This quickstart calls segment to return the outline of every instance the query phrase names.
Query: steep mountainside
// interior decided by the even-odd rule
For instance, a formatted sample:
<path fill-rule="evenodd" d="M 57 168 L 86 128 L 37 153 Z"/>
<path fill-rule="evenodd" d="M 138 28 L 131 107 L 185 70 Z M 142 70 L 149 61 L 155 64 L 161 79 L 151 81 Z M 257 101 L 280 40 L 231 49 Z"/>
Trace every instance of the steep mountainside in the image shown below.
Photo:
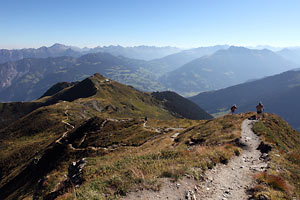
<path fill-rule="evenodd" d="M 170 111 L 175 111 L 173 112 L 180 114 L 182 118 L 183 117 L 189 119 L 194 119 L 198 120 L 205 119 L 209 119 L 214 118 L 194 103 L 183 97 L 174 92 L 168 91 L 164 91 L 166 92 L 152 92 L 154 93 L 150 94 L 160 101 L 162 101 L 165 107 Z"/>
<path fill-rule="evenodd" d="M 231 47 L 228 49 L 219 51 L 210 56 L 203 57 L 192 61 L 160 78 L 161 83 L 165 85 L 165 87 L 184 95 L 189 95 L 197 93 L 226 87 L 244 82 L 250 79 L 261 78 L 265 76 L 271 75 L 292 69 L 298 66 L 286 60 L 274 53 L 268 50 L 252 50 L 241 47 Z"/>
<path fill-rule="evenodd" d="M 193 60 L 201 57 L 204 56 L 210 55 L 221 49 L 226 49 L 229 47 L 226 45 L 216 45 L 218 46 L 214 46 L 195 48 L 186 50 L 166 56 L 162 58 L 151 60 L 146 64 L 148 64 L 148 68 L 152 70 L 151 71 L 155 72 L 156 75 L 160 76 L 165 73 L 170 72 Z"/>
<path fill-rule="evenodd" d="M 70 82 L 72 83 L 66 82 L 61 82 L 57 83 L 47 90 L 41 97 L 42 98 L 46 96 L 51 96 L 66 88 L 74 85 L 78 83 L 79 82 Z"/>
<path fill-rule="evenodd" d="M 135 87 L 141 90 L 145 90 L 149 91 L 158 90 L 163 88 L 160 84 L 156 82 L 152 73 L 144 68 L 145 61 L 113 56 L 106 53 L 97 53 L 93 54 L 87 54 L 78 58 L 64 57 L 37 59 L 25 59 L 18 61 L 5 63 L 0 65 L 0 101 L 23 101 L 35 99 L 39 97 L 50 87 L 55 83 L 63 81 L 71 82 L 81 80 L 95 73 L 100 73 L 112 79 Z"/>
<path fill-rule="evenodd" d="M 236 104 L 238 105 L 238 111 L 241 112 L 252 110 L 254 111 L 258 101 L 263 101 L 266 111 L 277 114 L 289 122 L 296 129 L 300 130 L 300 109 L 299 105 L 300 97 L 300 71 L 295 70 L 289 71 L 273 76 L 250 82 L 245 83 L 219 90 L 215 91 L 201 93 L 189 99 L 191 100 L 210 113 L 228 112 L 231 105 Z"/>

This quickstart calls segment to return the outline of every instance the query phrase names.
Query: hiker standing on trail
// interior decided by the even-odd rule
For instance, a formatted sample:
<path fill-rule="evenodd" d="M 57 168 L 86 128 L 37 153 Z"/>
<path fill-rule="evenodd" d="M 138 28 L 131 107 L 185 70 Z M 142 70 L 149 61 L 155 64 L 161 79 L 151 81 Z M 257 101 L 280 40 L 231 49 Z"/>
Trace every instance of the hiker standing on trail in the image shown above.
<path fill-rule="evenodd" d="M 237 108 L 236 104 L 235 104 L 231 107 L 231 112 L 233 116 L 234 113 Z"/>
<path fill-rule="evenodd" d="M 256 107 L 257 113 L 257 119 L 260 119 L 263 111 L 264 110 L 264 106 L 261 101 L 260 101 Z"/>

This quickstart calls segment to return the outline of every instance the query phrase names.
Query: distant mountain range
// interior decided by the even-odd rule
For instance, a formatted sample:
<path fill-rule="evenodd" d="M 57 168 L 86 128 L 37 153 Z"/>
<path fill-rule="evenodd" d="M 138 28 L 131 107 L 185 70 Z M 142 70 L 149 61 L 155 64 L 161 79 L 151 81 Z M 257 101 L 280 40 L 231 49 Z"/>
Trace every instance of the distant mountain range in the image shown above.
<path fill-rule="evenodd" d="M 209 55 L 214 53 L 218 50 L 230 47 L 226 45 L 220 45 L 208 47 L 192 48 L 194 49 L 183 50 L 173 47 L 166 47 L 144 46 L 129 47 L 115 46 L 109 46 L 90 48 L 81 48 L 59 44 L 55 44 L 49 47 L 41 47 L 36 49 L 32 48 L 26 49 L 18 49 L 14 50 L 0 49 L 0 63 L 20 60 L 26 58 L 38 58 L 59 57 L 64 56 L 79 57 L 86 54 L 95 53 L 108 53 L 115 56 L 121 56 L 134 59 L 144 60 L 149 62 L 147 67 L 157 74 L 158 76 L 162 74 L 167 72 L 172 71 L 194 59 L 199 58 L 205 55 Z"/>
<path fill-rule="evenodd" d="M 146 46 L 138 46 L 130 47 L 114 46 L 110 46 L 98 47 L 89 49 L 88 51 L 85 51 L 85 53 L 99 53 L 97 52 L 109 53 L 116 56 L 122 56 L 135 59 L 148 60 L 156 59 L 161 58 L 168 55 L 180 52 L 182 50 L 181 49 L 174 47 L 166 47 Z"/>
<path fill-rule="evenodd" d="M 227 113 L 233 104 L 237 104 L 239 112 L 255 111 L 255 107 L 261 100 L 265 106 L 265 110 L 266 112 L 278 114 L 298 130 L 300 130 L 300 108 L 299 104 L 300 100 L 300 70 L 292 70 L 280 74 L 268 77 L 258 80 L 237 85 L 219 90 L 201 93 L 188 99 L 191 100 L 211 114 L 216 113 Z"/>
<path fill-rule="evenodd" d="M 150 54 L 152 51 L 161 56 L 179 50 L 169 47 L 149 47 L 145 46 L 131 47 L 112 46 L 106 47 L 90 49 L 86 48 L 82 49 L 75 47 L 56 44 L 48 48 L 44 47 L 37 49 L 9 50 L 11 56 L 2 56 L 9 60 L 15 60 L 0 64 L 0 101 L 19 101 L 32 100 L 41 96 L 49 87 L 58 82 L 70 82 L 79 81 L 93 74 L 98 72 L 111 79 L 130 85 L 142 91 L 158 91 L 169 90 L 174 91 L 184 96 L 192 96 L 200 92 L 218 89 L 249 81 L 254 80 L 299 67 L 300 66 L 269 50 L 264 49 L 260 50 L 249 49 L 242 47 L 229 47 L 225 45 L 198 48 L 186 50 L 152 60 L 143 60 L 124 57 L 124 55 L 135 57 L 142 57 Z M 32 58 L 19 59 L 23 57 L 30 56 L 30 54 L 21 54 L 27 51 L 33 51 Z M 19 56 L 15 57 L 16 51 Z M 93 51 L 99 53 L 88 53 Z"/>
<path fill-rule="evenodd" d="M 163 86 L 156 82 L 153 74 L 142 67 L 146 61 L 131 59 L 119 56 L 118 57 L 107 53 L 96 53 L 92 54 L 87 54 L 77 58 L 69 57 L 44 58 L 34 59 L 29 58 L 13 62 L 8 62 L 0 65 L 0 101 L 26 101 L 35 99 L 41 96 L 49 87 L 58 82 L 72 82 L 81 80 L 95 73 L 100 73 L 116 81 L 131 85 L 140 90 L 148 91 L 163 90 Z"/>
<path fill-rule="evenodd" d="M 44 46 L 36 49 L 32 48 L 24 49 L 13 49 L 15 50 L 0 49 L 0 63 L 4 63 L 10 61 L 15 61 L 20 60 L 24 58 L 45 58 L 52 57 L 69 56 L 76 57 L 81 56 L 85 54 L 102 52 L 103 53 L 109 53 L 115 56 L 122 56 L 135 59 L 150 60 L 159 58 L 175 53 L 182 51 L 178 48 L 174 47 L 166 47 L 144 46 L 127 47 L 117 46 L 109 46 L 90 48 L 84 48 L 82 49 L 77 47 L 60 44 L 57 43 L 52 46 L 48 47 Z"/>
<path fill-rule="evenodd" d="M 60 44 L 54 44 L 54 45 L 50 47 L 46 47 L 44 46 L 36 49 L 32 48 L 24 49 L 13 49 L 15 50 L 0 49 L 0 63 L 3 63 L 11 61 L 15 61 L 20 60 L 26 58 L 45 58 L 52 57 L 69 56 L 76 57 L 81 55 L 80 49 L 75 47 L 68 46 Z"/>
<path fill-rule="evenodd" d="M 148 62 L 148 68 L 152 70 L 151 71 L 156 73 L 159 76 L 172 71 L 195 59 L 199 58 L 203 56 L 208 56 L 218 51 L 218 50 L 230 48 L 226 45 L 218 45 L 216 46 L 202 47 L 185 50 L 182 51 L 177 53 L 166 56 L 162 58 L 152 60 Z"/>
<path fill-rule="evenodd" d="M 177 92 L 186 96 L 196 94 L 200 92 L 218 89 L 241 83 L 251 79 L 260 78 L 296 68 L 299 66 L 283 58 L 270 50 L 253 50 L 242 47 L 233 47 L 233 46 L 228 49 L 220 50 L 209 56 L 204 56 L 190 62 L 171 72 L 164 74 L 159 80 L 166 88 Z"/>

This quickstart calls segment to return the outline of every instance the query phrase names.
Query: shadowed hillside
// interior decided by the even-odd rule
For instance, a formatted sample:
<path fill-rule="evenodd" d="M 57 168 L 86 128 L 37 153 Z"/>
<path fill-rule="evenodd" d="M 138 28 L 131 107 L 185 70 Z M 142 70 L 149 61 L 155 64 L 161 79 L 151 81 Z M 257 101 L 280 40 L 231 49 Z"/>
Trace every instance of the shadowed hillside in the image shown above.
<path fill-rule="evenodd" d="M 168 91 L 164 92 L 154 92 L 150 94 L 160 101 L 162 101 L 164 105 L 167 109 L 176 113 L 180 114 L 180 116 L 189 119 L 193 119 L 198 120 L 205 119 L 209 119 L 214 118 L 198 106 L 192 102 L 185 98 L 179 95 L 174 92 Z"/>
<path fill-rule="evenodd" d="M 211 114 L 216 113 L 228 112 L 233 103 L 238 105 L 238 112 L 245 112 L 250 110 L 255 111 L 255 107 L 259 101 L 262 101 L 265 106 L 265 111 L 277 114 L 286 120 L 295 128 L 299 130 L 300 118 L 299 102 L 300 98 L 299 94 L 300 88 L 299 86 L 300 82 L 300 71 L 294 70 L 296 71 L 289 71 L 284 73 L 258 80 L 238 85 L 215 91 L 201 93 L 189 99 L 194 102 L 206 110 Z"/>
<path fill-rule="evenodd" d="M 54 85 L 45 92 L 41 97 L 42 98 L 46 96 L 51 96 L 57 93 L 65 88 L 72 86 L 78 83 L 79 82 L 70 82 L 72 83 L 64 82 L 60 82 Z"/>

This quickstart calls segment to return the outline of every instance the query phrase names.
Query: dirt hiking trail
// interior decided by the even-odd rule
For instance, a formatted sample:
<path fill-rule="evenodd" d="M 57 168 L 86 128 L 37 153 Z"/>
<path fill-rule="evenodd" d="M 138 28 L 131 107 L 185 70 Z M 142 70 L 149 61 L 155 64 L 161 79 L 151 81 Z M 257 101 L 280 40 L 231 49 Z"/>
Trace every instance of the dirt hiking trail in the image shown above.
<path fill-rule="evenodd" d="M 135 199 L 154 199 L 152 200 L 161 199 L 167 199 L 178 200 L 180 199 L 193 200 L 247 200 L 251 195 L 247 194 L 249 189 L 253 186 L 253 175 L 266 169 L 268 164 L 262 157 L 261 152 L 257 148 L 261 142 L 259 137 L 252 132 L 252 126 L 255 121 L 246 119 L 242 124 L 242 137 L 240 142 L 244 145 L 243 151 L 242 151 L 240 156 L 235 157 L 229 161 L 228 165 L 219 164 L 211 170 L 207 170 L 205 174 L 204 181 L 197 181 L 185 177 L 177 183 L 173 183 L 164 179 L 162 185 L 160 192 L 155 192 L 147 190 L 129 193 L 124 199 L 128 200 Z"/>

